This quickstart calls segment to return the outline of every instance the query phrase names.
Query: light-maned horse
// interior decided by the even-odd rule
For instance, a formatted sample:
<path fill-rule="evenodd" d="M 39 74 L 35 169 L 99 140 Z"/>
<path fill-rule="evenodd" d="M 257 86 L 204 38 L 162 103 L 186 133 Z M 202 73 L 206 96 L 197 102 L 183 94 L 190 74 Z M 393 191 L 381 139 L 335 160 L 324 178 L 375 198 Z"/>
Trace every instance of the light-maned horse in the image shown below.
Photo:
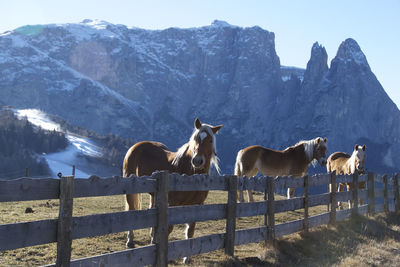
<path fill-rule="evenodd" d="M 153 172 L 158 171 L 165 170 L 171 173 L 175 173 L 191 175 L 196 174 L 208 174 L 212 164 L 219 173 L 218 160 L 216 150 L 216 135 L 223 125 L 213 126 L 206 124 L 202 124 L 197 117 L 194 123 L 195 128 L 190 140 L 179 148 L 177 152 L 171 152 L 164 144 L 157 142 L 144 141 L 137 143 L 130 148 L 126 154 L 123 164 L 123 176 L 128 177 L 132 174 L 139 176 L 151 176 Z M 169 206 L 196 205 L 203 204 L 208 195 L 208 191 L 184 191 L 180 192 L 169 192 L 168 197 Z M 137 210 L 141 209 L 141 201 L 140 194 L 126 194 L 126 206 L 127 210 Z M 186 232 L 186 239 L 193 237 L 196 223 L 194 222 L 187 225 Z M 134 247 L 133 235 L 133 231 L 128 231 L 128 238 L 126 246 L 130 248 Z M 151 194 L 150 208 L 154 208 L 154 194 Z M 173 229 L 172 224 L 169 228 L 169 234 Z"/>
<path fill-rule="evenodd" d="M 318 137 L 311 140 L 299 142 L 293 146 L 289 147 L 282 151 L 269 149 L 258 145 L 250 146 L 239 151 L 237 155 L 234 174 L 237 176 L 244 176 L 251 177 L 259 173 L 266 176 L 270 176 L 274 177 L 279 176 L 288 176 L 301 177 L 307 173 L 308 166 L 312 161 L 315 167 L 315 161 L 318 161 L 321 166 L 325 166 L 326 160 L 327 139 L 325 138 Z M 287 195 L 289 199 L 294 196 L 295 188 L 289 188 Z M 251 190 L 248 190 L 248 195 L 249 201 L 253 202 L 254 200 L 253 195 Z M 244 202 L 243 191 L 239 191 L 239 198 L 241 202 Z"/>
<path fill-rule="evenodd" d="M 344 152 L 336 152 L 332 154 L 328 157 L 327 166 L 327 172 L 330 173 L 336 171 L 336 175 L 347 175 L 354 174 L 356 171 L 360 174 L 364 173 L 364 168 L 366 156 L 366 145 L 360 146 L 356 144 L 353 151 L 351 156 Z M 340 192 L 344 191 L 344 187 L 347 186 L 347 191 L 354 190 L 354 183 L 339 183 L 339 187 L 338 191 Z M 365 189 L 365 182 L 359 182 L 358 187 L 360 189 Z M 351 208 L 353 204 L 352 200 L 347 203 L 349 203 L 349 208 Z M 343 207 L 341 203 L 338 203 L 338 206 L 341 210 Z M 363 199 L 360 199 L 360 205 L 364 204 L 363 203 Z M 331 187 L 330 190 L 331 193 Z"/>

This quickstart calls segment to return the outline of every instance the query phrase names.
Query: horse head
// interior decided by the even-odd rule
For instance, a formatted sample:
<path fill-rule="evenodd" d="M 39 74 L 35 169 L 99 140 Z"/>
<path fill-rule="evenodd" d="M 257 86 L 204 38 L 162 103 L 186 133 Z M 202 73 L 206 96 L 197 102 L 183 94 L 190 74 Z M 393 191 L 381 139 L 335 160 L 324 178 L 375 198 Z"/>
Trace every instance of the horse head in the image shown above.
<path fill-rule="evenodd" d="M 327 144 L 327 138 L 321 139 L 323 138 L 320 137 L 316 138 L 314 143 L 313 158 L 318 161 L 318 162 L 321 166 L 325 166 L 327 163 L 326 153 L 327 147 L 326 142 Z"/>
<path fill-rule="evenodd" d="M 366 155 L 366 145 L 360 146 L 357 144 L 356 144 L 353 152 L 352 157 L 354 161 L 354 165 L 355 171 L 357 170 L 360 174 L 363 173 L 364 173 L 364 167 Z"/>
<path fill-rule="evenodd" d="M 206 173 L 212 163 L 219 173 L 218 160 L 216 150 L 216 140 L 215 136 L 218 132 L 224 125 L 213 126 L 206 124 L 201 123 L 197 117 L 194 124 L 195 129 L 189 142 L 189 148 L 192 153 L 192 157 L 191 161 L 192 167 L 196 170 L 206 170 Z"/>

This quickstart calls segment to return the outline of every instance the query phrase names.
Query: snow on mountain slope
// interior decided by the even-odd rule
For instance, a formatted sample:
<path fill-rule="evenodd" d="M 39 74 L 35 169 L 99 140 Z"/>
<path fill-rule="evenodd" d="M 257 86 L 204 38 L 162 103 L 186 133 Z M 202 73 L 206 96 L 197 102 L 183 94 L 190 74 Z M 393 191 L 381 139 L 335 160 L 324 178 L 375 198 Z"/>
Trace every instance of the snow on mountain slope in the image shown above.
<path fill-rule="evenodd" d="M 52 176 L 57 177 L 57 175 L 60 171 L 63 175 L 70 175 L 72 170 L 72 165 L 76 165 L 75 173 L 75 177 L 80 178 L 86 178 L 90 175 L 83 170 L 85 166 L 81 164 L 80 157 L 84 156 L 97 157 L 103 156 L 100 148 L 90 140 L 86 138 L 78 136 L 70 132 L 64 132 L 70 144 L 64 151 L 53 153 L 43 155 L 47 162 L 52 172 Z M 46 130 L 62 132 L 60 125 L 54 122 L 42 111 L 35 109 L 29 109 L 17 110 L 13 110 L 19 118 L 25 118 L 34 125 Z"/>

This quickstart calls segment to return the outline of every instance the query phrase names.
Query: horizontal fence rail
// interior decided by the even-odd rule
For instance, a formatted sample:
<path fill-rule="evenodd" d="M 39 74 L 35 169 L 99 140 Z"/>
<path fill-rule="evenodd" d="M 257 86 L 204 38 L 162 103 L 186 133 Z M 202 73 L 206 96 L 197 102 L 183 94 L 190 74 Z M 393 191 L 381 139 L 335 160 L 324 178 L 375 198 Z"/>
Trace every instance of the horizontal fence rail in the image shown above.
<path fill-rule="evenodd" d="M 165 267 L 168 260 L 176 259 L 209 252 L 225 248 L 225 253 L 233 257 L 233 246 L 263 241 L 269 242 L 276 238 L 318 226 L 344 220 L 355 213 L 368 214 L 400 210 L 398 176 L 376 175 L 372 173 L 360 175 L 346 175 L 322 174 L 297 178 L 293 177 L 238 177 L 230 175 L 196 175 L 190 176 L 160 172 L 151 176 L 137 177 L 133 175 L 128 178 L 117 177 L 103 178 L 92 176 L 88 179 L 75 179 L 71 177 L 36 179 L 26 177 L 14 180 L 0 180 L 0 202 L 39 200 L 66 198 L 60 201 L 60 217 L 56 219 L 6 224 L 0 225 L 0 251 L 9 250 L 43 244 L 58 242 L 57 266 L 109 266 L 136 263 L 140 265 L 156 264 Z M 65 206 L 72 208 L 73 198 L 91 197 L 154 192 L 165 196 L 171 191 L 199 191 L 202 190 L 219 190 L 228 192 L 228 203 L 218 204 L 166 207 L 162 209 L 158 206 L 152 209 L 120 212 L 73 217 L 64 211 Z M 70 261 L 71 240 L 145 228 L 156 227 L 156 244 L 138 248 Z M 169 225 L 206 221 L 210 220 L 227 220 L 226 232 L 178 241 L 168 242 L 166 231 Z M 309 195 L 309 187 L 333 184 L 335 188 L 342 183 L 352 183 L 353 181 L 364 182 L 369 185 L 367 189 L 359 189 L 356 185 L 354 191 L 331 192 L 313 195 Z M 235 229 L 235 218 L 257 216 L 265 215 L 265 226 L 240 230 Z M 265 201 L 249 203 L 236 203 L 236 190 L 251 190 L 265 193 Z M 275 225 L 274 213 L 304 209 L 304 218 Z M 275 200 L 272 193 L 286 189 L 305 187 L 305 196 L 288 199 Z M 336 210 L 336 202 L 352 201 L 356 203 L 362 198 L 364 204 L 347 210 Z M 308 207 L 330 205 L 331 211 L 313 216 L 308 216 Z M 70 184 L 72 190 L 66 191 L 65 184 Z M 375 183 L 384 184 L 375 189 Z M 159 183 L 166 178 L 164 186 Z"/>

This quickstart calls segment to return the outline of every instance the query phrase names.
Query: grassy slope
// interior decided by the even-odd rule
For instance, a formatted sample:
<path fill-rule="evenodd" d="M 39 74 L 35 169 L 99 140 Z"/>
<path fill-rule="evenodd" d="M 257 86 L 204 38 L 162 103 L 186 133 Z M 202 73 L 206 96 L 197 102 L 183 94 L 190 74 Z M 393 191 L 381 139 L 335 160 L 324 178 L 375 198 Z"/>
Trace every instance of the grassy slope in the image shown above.
<path fill-rule="evenodd" d="M 249 244 L 235 247 L 235 259 L 227 259 L 222 250 L 193 257 L 193 266 L 216 266 L 227 265 L 229 260 L 235 266 L 260 266 L 273 265 L 328 266 L 335 265 L 340 266 L 379 265 L 396 266 L 400 260 L 400 215 L 393 215 L 386 216 L 382 214 L 371 218 L 359 217 L 340 223 L 334 227 L 322 226 L 311 230 L 308 235 L 294 234 L 279 239 L 276 244 L 276 248 L 270 247 L 265 249 L 262 243 Z M 34 201 L 14 203 L 0 203 L 0 224 L 56 218 L 58 214 L 58 200 L 49 200 L 47 201 Z M 49 244 L 8 251 L 0 252 L 0 266 L 40 265 L 54 263 L 56 258 L 56 244 Z M 74 240 L 72 259 L 97 255 L 125 249 L 126 233 L 117 233 L 104 236 Z M 121 211 L 124 209 L 124 196 L 120 196 L 74 199 L 74 216 Z M 195 237 L 210 234 L 224 232 L 225 228 L 225 221 L 211 221 L 197 224 Z M 237 227 L 241 229 L 262 225 L 264 221 L 263 216 L 237 219 Z M 301 218 L 302 210 L 276 214 L 276 223 L 280 223 Z M 135 232 L 138 245 L 146 245 L 150 243 L 149 230 L 145 229 Z M 226 199 L 226 193 L 212 192 L 207 200 L 207 203 L 223 203 Z M 170 240 L 184 239 L 184 225 L 178 225 L 170 236 Z M 310 215 L 326 212 L 326 206 L 319 206 L 311 209 Z M 35 213 L 25 213 L 26 207 L 31 207 Z M 174 261 L 169 265 L 180 266 L 180 261 Z M 257 195 L 256 200 L 262 200 L 262 195 Z M 149 198 L 145 196 L 145 202 Z"/>

